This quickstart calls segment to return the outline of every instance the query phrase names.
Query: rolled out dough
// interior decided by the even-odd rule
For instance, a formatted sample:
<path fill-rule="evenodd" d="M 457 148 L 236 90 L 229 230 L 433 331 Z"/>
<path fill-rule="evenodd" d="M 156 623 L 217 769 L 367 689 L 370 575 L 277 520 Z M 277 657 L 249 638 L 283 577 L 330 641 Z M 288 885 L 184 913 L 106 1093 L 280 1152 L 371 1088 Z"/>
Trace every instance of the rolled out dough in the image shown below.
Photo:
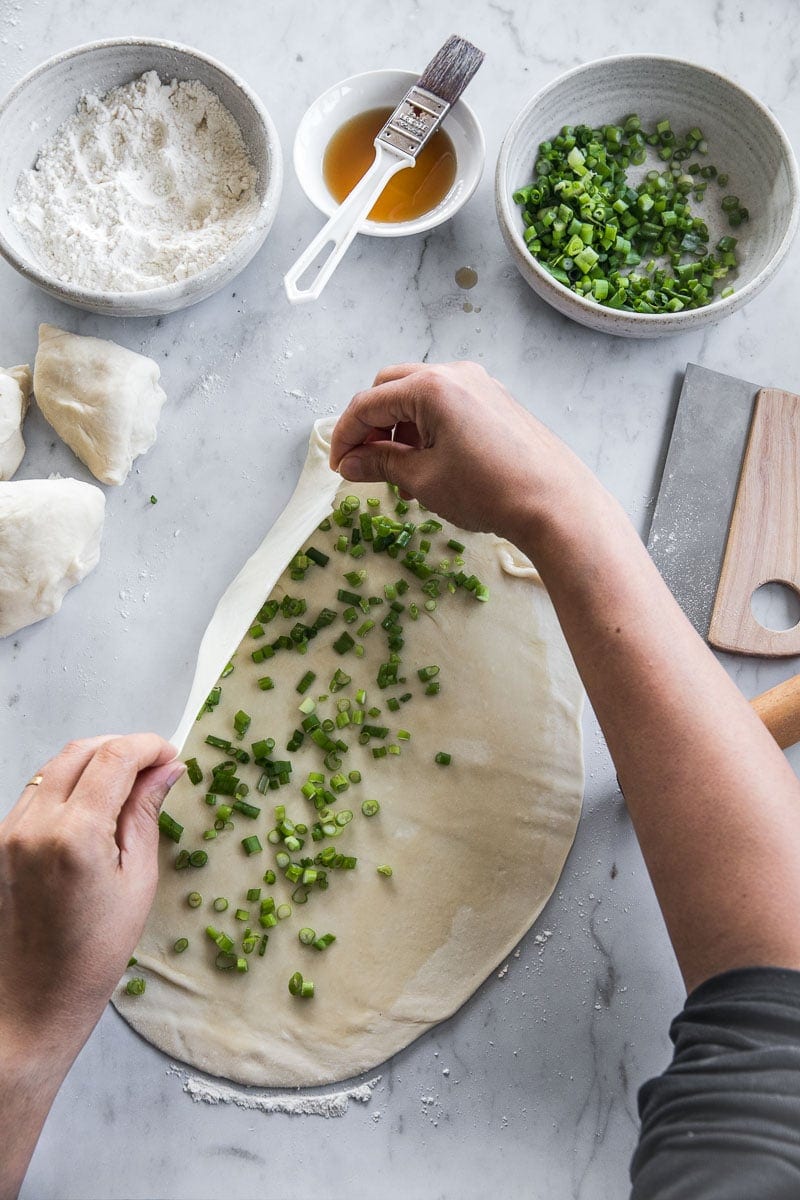
<path fill-rule="evenodd" d="M 493 536 L 462 533 L 447 524 L 430 538 L 444 557 L 449 536 L 466 543 L 466 566 L 490 586 L 491 602 L 482 605 L 461 589 L 414 622 L 404 619 L 406 685 L 381 691 L 374 680 L 387 646 L 379 624 L 363 639 L 365 658 L 336 654 L 331 644 L 346 628 L 341 615 L 312 642 L 307 656 L 283 651 L 259 666 L 252 662 L 249 628 L 266 596 L 303 595 L 310 620 L 324 605 L 343 612 L 335 596 L 345 571 L 366 567 L 365 594 L 382 594 L 383 584 L 405 575 L 399 561 L 371 552 L 359 561 L 333 552 L 327 568 L 311 568 L 304 583 L 293 583 L 283 569 L 297 551 L 311 544 L 329 552 L 329 542 L 315 530 L 339 492 L 381 496 L 383 512 L 395 505 L 384 487 L 344 484 L 327 464 L 331 421 L 317 423 L 297 491 L 279 520 L 222 598 L 201 645 L 195 681 L 175 738 L 206 774 L 225 754 L 204 744 L 207 733 L 233 737 L 232 714 L 241 707 L 253 718 L 242 745 L 272 735 L 278 757 L 301 718 L 296 683 L 308 669 L 317 674 L 308 696 L 323 694 L 337 666 L 354 677 L 342 698 L 365 686 L 368 704 L 381 707 L 380 723 L 413 732 L 401 755 L 377 760 L 345 729 L 350 746 L 342 770 L 360 769 L 363 779 L 337 798 L 336 807 L 356 812 L 335 849 L 359 857 L 357 870 L 329 872 L 330 884 L 272 930 L 264 958 L 251 957 L 247 975 L 215 970 L 216 948 L 203 931 L 207 923 L 241 938 L 235 908 L 251 909 L 256 930 L 259 905 L 245 901 L 249 886 L 285 901 L 292 890 L 280 873 L 273 888 L 260 882 L 276 850 L 266 840 L 275 804 L 284 804 L 291 820 L 313 824 L 314 806 L 299 793 L 309 771 L 322 770 L 321 753 L 308 739 L 296 754 L 291 784 L 262 796 L 254 787 L 260 769 L 243 765 L 237 774 L 251 785 L 248 799 L 263 809 L 257 821 L 238 817 L 235 830 L 204 843 L 201 832 L 214 823 L 203 785 L 180 780 L 165 806 L 186 828 L 179 848 L 209 850 L 208 866 L 175 871 L 176 845 L 162 838 L 158 896 L 136 955 L 147 980 L 146 994 L 132 998 L 119 988 L 113 1002 L 131 1025 L 164 1052 L 213 1074 L 260 1086 L 320 1085 L 373 1068 L 458 1008 L 522 937 L 551 895 L 573 840 L 581 806 L 583 779 L 580 726 L 583 691 L 546 592 L 529 562 L 511 545 Z M 194 721 L 203 701 L 232 653 L 235 671 L 223 680 L 220 706 Z M 415 670 L 432 662 L 441 665 L 441 694 L 426 697 Z M 296 932 L 305 925 L 338 938 L 324 953 L 300 944 Z M 317 986 L 313 1000 L 292 998 L 286 981 L 298 969 Z M 242 850 L 241 837 L 257 833 L 265 850 L 249 859 Z M 397 714 L 386 709 L 387 698 L 409 690 L 415 695 Z M 368 820 L 360 813 L 362 798 L 378 798 L 382 811 Z M 278 617 L 268 628 L 267 642 L 294 623 Z M 229 898 L 229 911 L 218 915 L 210 905 L 217 895 Z M 190 910 L 185 897 L 194 889 L 203 895 L 202 907 Z M 269 673 L 275 690 L 262 692 L 255 681 Z M 415 580 L 403 600 L 424 601 Z M 451 766 L 435 765 L 438 750 L 451 752 Z M 171 949 L 181 935 L 191 940 L 183 955 Z M 383 862 L 394 868 L 389 880 L 375 871 Z M 313 855 L 321 848 L 309 838 L 302 854 Z M 424 520 L 413 504 L 407 519 Z"/>

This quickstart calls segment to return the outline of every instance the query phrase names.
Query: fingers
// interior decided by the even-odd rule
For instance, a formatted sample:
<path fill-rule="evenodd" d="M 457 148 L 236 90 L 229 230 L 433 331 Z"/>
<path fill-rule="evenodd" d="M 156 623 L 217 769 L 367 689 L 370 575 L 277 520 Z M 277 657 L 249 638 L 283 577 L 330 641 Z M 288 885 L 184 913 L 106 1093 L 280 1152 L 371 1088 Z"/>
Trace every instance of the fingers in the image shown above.
<path fill-rule="evenodd" d="M 390 365 L 383 368 L 377 373 L 373 382 L 373 387 L 378 386 L 384 383 L 405 378 L 410 375 L 424 369 L 426 364 L 422 363 L 406 363 L 402 364 Z"/>
<path fill-rule="evenodd" d="M 415 424 L 403 422 L 399 422 L 394 431 L 394 441 L 414 447 L 419 447 L 423 444 L 419 429 Z"/>
<path fill-rule="evenodd" d="M 158 831 L 157 820 L 160 809 L 167 795 L 176 782 L 186 773 L 184 763 L 173 760 L 162 765 L 149 768 L 140 772 L 121 810 L 117 823 L 117 841 L 121 854 L 135 857 L 153 855 L 158 842 Z"/>
<path fill-rule="evenodd" d="M 372 388 L 357 394 L 339 419 L 332 435 L 330 462 L 333 469 L 338 470 L 341 462 L 349 451 L 369 440 L 376 430 L 383 432 L 393 429 L 396 425 L 417 426 L 421 400 L 425 392 L 424 383 L 428 375 L 433 376 L 433 368 L 425 368 L 421 363 L 386 369 L 376 377 L 376 383 Z"/>
<path fill-rule="evenodd" d="M 42 782 L 36 787 L 25 786 L 16 807 L 20 811 L 28 808 L 33 801 L 40 807 L 46 802 L 62 803 L 67 800 L 95 751 L 114 735 L 106 735 L 70 742 L 55 756 L 48 761 L 37 773 L 42 775 Z"/>
<path fill-rule="evenodd" d="M 92 809 L 115 821 L 123 805 L 130 795 L 139 774 L 151 767 L 160 767 L 176 759 L 176 749 L 155 733 L 143 733 L 107 739 L 97 748 L 87 764 L 70 797 L 70 803 Z"/>
<path fill-rule="evenodd" d="M 415 409 L 414 398 L 403 381 L 392 381 L 356 395 L 338 421 L 333 433 L 331 443 L 330 462 L 333 469 L 338 470 L 341 462 L 350 451 L 369 440 L 374 431 L 390 431 L 399 422 L 415 422 Z"/>
<path fill-rule="evenodd" d="M 367 482 L 384 481 L 396 484 L 406 493 L 414 494 L 420 456 L 423 452 L 416 448 L 398 442 L 383 441 L 364 444 L 350 451 L 338 466 L 344 478 L 352 482 Z"/>

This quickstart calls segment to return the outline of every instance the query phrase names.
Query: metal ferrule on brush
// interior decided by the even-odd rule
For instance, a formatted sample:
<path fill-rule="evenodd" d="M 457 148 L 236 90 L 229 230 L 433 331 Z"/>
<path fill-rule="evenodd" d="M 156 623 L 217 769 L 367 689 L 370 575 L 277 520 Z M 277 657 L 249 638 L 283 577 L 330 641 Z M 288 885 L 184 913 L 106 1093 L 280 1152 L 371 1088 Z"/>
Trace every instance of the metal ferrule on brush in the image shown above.
<path fill-rule="evenodd" d="M 409 90 L 379 133 L 376 140 L 415 159 L 419 152 L 440 125 L 451 104 L 416 84 Z"/>

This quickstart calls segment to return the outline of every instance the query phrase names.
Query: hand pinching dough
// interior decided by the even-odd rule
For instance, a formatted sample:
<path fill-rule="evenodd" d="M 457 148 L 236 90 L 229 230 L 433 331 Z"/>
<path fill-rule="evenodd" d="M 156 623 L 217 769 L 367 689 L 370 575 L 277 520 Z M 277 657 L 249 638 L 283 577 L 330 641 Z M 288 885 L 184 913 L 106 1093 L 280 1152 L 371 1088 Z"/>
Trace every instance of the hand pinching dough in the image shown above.
<path fill-rule="evenodd" d="M 24 454 L 25 446 L 22 434 L 22 425 L 28 407 L 31 391 L 32 378 L 29 366 L 23 365 L 9 368 L 0 368 L 0 481 L 11 479 L 19 466 Z"/>
<path fill-rule="evenodd" d="M 318 1086 L 370 1069 L 454 1012 L 513 948 L 537 916 L 558 881 L 580 814 L 583 778 L 580 727 L 582 689 L 549 598 L 528 559 L 494 536 L 464 533 L 376 485 L 347 485 L 327 467 L 331 421 L 316 426 L 303 473 L 290 504 L 221 600 L 203 640 L 187 709 L 173 741 L 193 763 L 166 803 L 181 844 L 162 836 L 159 890 L 136 956 L 147 992 L 134 996 L 119 988 L 113 1001 L 131 1025 L 162 1050 L 213 1074 L 261 1086 Z M 313 996 L 289 994 L 296 971 L 314 984 Z M 430 558 L 430 576 L 409 553 Z"/>
<path fill-rule="evenodd" d="M 0 636 L 5 636 L 57 612 L 67 591 L 84 578 L 98 563 L 106 497 L 96 486 L 71 479 L 0 482 Z"/>
<path fill-rule="evenodd" d="M 35 362 L 33 383 L 36 400 L 45 417 L 59 435 L 102 483 L 118 485 L 125 481 L 135 458 L 147 451 L 156 441 L 158 420 L 166 395 L 159 385 L 160 369 L 153 360 L 107 340 L 76 335 L 43 323 L 39 329 L 39 346 Z"/>

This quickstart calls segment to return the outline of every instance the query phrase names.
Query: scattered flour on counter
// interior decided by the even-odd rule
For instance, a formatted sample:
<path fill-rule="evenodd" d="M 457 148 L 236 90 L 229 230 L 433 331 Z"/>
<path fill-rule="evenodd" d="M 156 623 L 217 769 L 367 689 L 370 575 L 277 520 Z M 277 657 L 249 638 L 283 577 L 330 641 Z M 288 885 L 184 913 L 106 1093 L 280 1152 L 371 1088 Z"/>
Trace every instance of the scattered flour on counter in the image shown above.
<path fill-rule="evenodd" d="M 309 411 L 319 415 L 333 415 L 338 411 L 334 404 L 323 404 L 317 397 L 313 396 L 299 388 L 284 388 L 284 395 L 293 400 L 302 402 Z"/>
<path fill-rule="evenodd" d="M 40 149 L 34 168 L 19 175 L 10 213 L 34 254 L 62 280 L 96 290 L 139 291 L 191 277 L 216 262 L 242 237 L 260 209 L 256 188 L 258 173 L 249 158 L 239 125 L 213 92 L 197 81 L 163 83 L 153 70 L 101 97 L 84 94 L 75 112 Z"/>
<path fill-rule="evenodd" d="M 25 47 L 23 43 L 14 40 L 16 35 L 11 31 L 16 31 L 20 25 L 23 6 L 20 2 L 11 3 L 7 0 L 3 0 L 0 4 L 0 58 L 0 66 L 15 74 L 19 74 L 16 60 L 19 52 L 24 51 Z M 11 51 L 11 59 L 6 55 L 9 50 Z"/>
<path fill-rule="evenodd" d="M 308 1115 L 335 1118 L 344 1116 L 351 1101 L 368 1105 L 381 1076 L 377 1076 L 360 1085 L 341 1091 L 324 1094 L 312 1094 L 292 1093 L 280 1095 L 247 1091 L 190 1074 L 176 1066 L 171 1066 L 166 1073 L 183 1079 L 183 1091 L 196 1102 L 203 1102 L 211 1105 L 232 1104 L 243 1109 L 262 1112 L 268 1114 Z"/>
<path fill-rule="evenodd" d="M 436 1128 L 443 1116 L 443 1107 L 438 1096 L 432 1094 L 427 1096 L 423 1095 L 420 1098 L 422 1115 L 427 1118 L 432 1126 Z"/>
<path fill-rule="evenodd" d="M 198 383 L 198 389 L 207 397 L 217 394 L 225 381 L 222 376 L 217 372 L 212 370 L 201 377 Z"/>

